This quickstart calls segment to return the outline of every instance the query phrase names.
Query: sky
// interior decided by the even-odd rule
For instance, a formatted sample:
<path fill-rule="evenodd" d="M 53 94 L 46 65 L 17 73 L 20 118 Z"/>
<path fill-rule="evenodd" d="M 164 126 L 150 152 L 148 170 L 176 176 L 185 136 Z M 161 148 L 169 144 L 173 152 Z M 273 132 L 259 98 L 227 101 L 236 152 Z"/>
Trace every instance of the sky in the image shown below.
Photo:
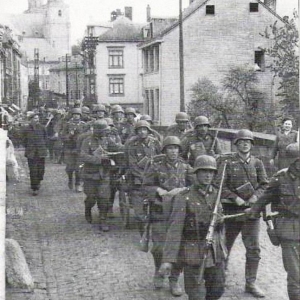
<path fill-rule="evenodd" d="M 71 37 L 71 43 L 74 44 L 84 36 L 84 31 L 88 23 L 92 21 L 97 22 L 105 22 L 110 20 L 110 12 L 119 8 L 123 12 L 125 6 L 131 6 L 133 9 L 133 22 L 142 23 L 146 22 L 146 8 L 149 3 L 151 10 L 151 15 L 154 16 L 171 17 L 178 16 L 179 10 L 179 0 L 64 0 L 70 7 Z M 18 14 L 24 12 L 28 7 L 28 0 L 0 0 L 0 13 Z M 293 9 L 298 8 L 298 3 L 300 0 L 277 0 L 277 13 L 281 16 L 287 15 L 292 16 Z M 189 3 L 189 0 L 182 0 L 182 4 L 183 8 L 187 7 Z"/>

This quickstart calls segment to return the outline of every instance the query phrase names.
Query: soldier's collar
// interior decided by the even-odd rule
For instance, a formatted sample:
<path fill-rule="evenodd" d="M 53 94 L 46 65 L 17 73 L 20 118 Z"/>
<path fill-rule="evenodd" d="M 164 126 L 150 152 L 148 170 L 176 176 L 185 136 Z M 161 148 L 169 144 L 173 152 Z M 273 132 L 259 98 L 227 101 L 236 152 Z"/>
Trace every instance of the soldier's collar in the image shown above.
<path fill-rule="evenodd" d="M 212 185 L 207 186 L 201 185 L 197 185 L 197 190 L 202 196 L 206 196 L 207 194 L 211 194 L 213 192 L 213 188 Z"/>
<path fill-rule="evenodd" d="M 245 164 L 249 164 L 251 160 L 251 154 L 249 154 L 248 158 L 246 160 L 243 158 L 237 153 L 237 156 L 242 163 Z"/>

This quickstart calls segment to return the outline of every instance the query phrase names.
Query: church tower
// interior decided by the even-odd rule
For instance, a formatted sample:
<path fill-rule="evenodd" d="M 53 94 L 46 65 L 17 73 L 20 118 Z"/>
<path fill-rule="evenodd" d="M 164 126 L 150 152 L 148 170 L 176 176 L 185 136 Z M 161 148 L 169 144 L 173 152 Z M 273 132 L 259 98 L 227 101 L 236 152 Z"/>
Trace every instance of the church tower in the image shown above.
<path fill-rule="evenodd" d="M 70 31 L 69 10 L 69 6 L 64 3 L 63 0 L 48 0 L 46 7 L 45 24 L 45 37 L 50 44 L 61 53 L 62 56 L 70 52 Z"/>

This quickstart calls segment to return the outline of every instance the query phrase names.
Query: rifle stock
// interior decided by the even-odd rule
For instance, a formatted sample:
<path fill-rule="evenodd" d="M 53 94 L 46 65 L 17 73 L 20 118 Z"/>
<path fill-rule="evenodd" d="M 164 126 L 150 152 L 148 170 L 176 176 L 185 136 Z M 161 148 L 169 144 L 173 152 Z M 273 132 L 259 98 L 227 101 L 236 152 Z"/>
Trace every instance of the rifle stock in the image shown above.
<path fill-rule="evenodd" d="M 215 229 L 217 223 L 218 217 L 218 208 L 220 204 L 221 198 L 222 187 L 223 185 L 225 174 L 227 163 L 227 161 L 225 161 L 222 173 L 222 176 L 215 205 L 211 221 L 210 222 L 208 230 L 206 237 L 206 243 L 205 247 L 204 254 L 200 267 L 198 280 L 198 284 L 200 284 L 203 282 L 203 278 L 205 269 L 206 262 L 209 250 L 211 249 L 211 245 L 213 244 L 213 240 Z M 199 226 L 198 223 L 197 226 Z"/>

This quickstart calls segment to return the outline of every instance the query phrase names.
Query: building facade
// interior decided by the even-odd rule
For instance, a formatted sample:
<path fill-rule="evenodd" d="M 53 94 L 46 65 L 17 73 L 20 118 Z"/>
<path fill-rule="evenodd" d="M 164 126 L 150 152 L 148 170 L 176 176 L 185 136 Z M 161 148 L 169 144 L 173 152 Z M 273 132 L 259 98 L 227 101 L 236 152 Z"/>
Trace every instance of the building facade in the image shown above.
<path fill-rule="evenodd" d="M 96 85 L 97 103 L 119 104 L 125 107 L 129 105 L 141 110 L 143 103 L 141 93 L 141 71 L 142 60 L 141 53 L 137 46 L 143 39 L 142 27 L 146 24 L 139 24 L 133 23 L 130 17 L 132 14 L 132 10 L 128 8 L 123 16 L 119 10 L 112 12 L 115 14 L 112 18 L 111 23 L 111 28 L 106 27 L 106 31 L 97 37 L 97 44 L 95 50 L 95 68 L 96 75 L 95 77 Z"/>
<path fill-rule="evenodd" d="M 74 104 L 74 101 L 78 99 L 82 99 L 84 95 L 84 80 L 85 82 L 84 68 L 82 64 L 82 58 L 74 56 L 70 57 L 64 56 L 59 64 L 49 69 L 49 81 L 50 91 L 55 99 L 60 99 L 59 104 L 65 106 L 68 104 L 70 105 Z M 66 100 L 68 96 L 68 101 Z"/>
<path fill-rule="evenodd" d="M 20 46 L 17 41 L 11 29 L 7 26 L 0 24 L 0 97 L 0 104 L 5 105 L 9 105 L 14 104 L 21 108 L 22 103 L 21 80 L 21 60 L 22 56 L 20 50 Z"/>
<path fill-rule="evenodd" d="M 261 36 L 266 27 L 277 21 L 281 23 L 281 19 L 270 6 L 258 0 L 229 0 L 225 1 L 217 0 L 195 0 L 184 10 L 182 26 L 183 30 L 184 58 L 184 88 L 186 105 L 192 98 L 191 87 L 200 79 L 205 77 L 211 80 L 215 85 L 220 86 L 225 75 L 232 67 L 246 65 L 256 67 L 259 81 L 258 89 L 266 95 L 266 102 L 270 105 L 276 105 L 275 91 L 276 93 L 276 86 L 273 75 L 266 67 L 269 62 L 269 58 L 265 56 L 263 49 L 270 47 L 270 42 Z M 168 125 L 174 122 L 174 115 L 180 111 L 180 82 L 179 59 L 179 23 L 175 22 L 140 45 L 143 55 L 143 68 L 142 83 L 145 113 L 149 114 L 161 125 Z"/>

